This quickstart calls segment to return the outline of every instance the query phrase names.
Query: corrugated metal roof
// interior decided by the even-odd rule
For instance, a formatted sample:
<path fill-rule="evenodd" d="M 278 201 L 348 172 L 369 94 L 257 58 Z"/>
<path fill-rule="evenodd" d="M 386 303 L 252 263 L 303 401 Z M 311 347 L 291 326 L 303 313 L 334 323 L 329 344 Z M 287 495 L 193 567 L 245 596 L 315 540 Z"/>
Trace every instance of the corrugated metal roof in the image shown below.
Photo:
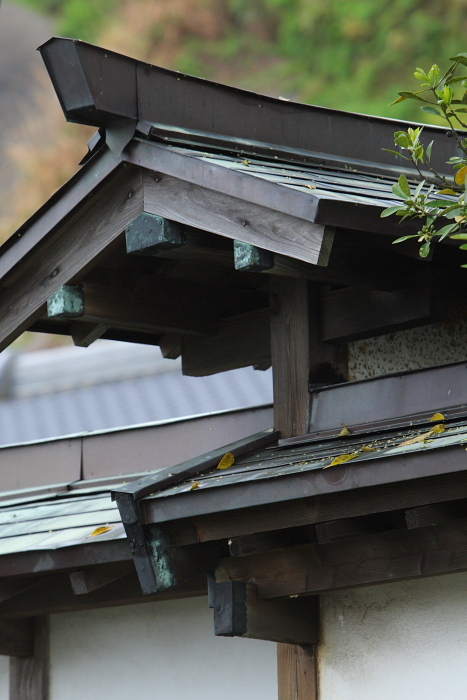
<path fill-rule="evenodd" d="M 245 368 L 201 378 L 182 376 L 178 361 L 163 360 L 158 348 L 116 343 L 108 340 L 94 351 L 71 348 L 66 348 L 21 355 L 5 366 L 5 372 L 11 372 L 10 393 L 17 398 L 0 401 L 0 445 L 40 440 L 48 438 L 90 431 L 103 430 L 199 414 L 272 403 L 272 370 L 263 372 Z"/>
<path fill-rule="evenodd" d="M 0 556 L 16 552 L 35 550 L 48 550 L 75 545 L 119 539 L 123 539 L 125 535 L 117 507 L 111 500 L 109 491 L 101 493 L 84 495 L 79 491 L 72 491 L 64 495 L 48 494 L 48 499 L 37 502 L 25 502 L 0 508 Z"/>
<path fill-rule="evenodd" d="M 378 207 L 388 207 L 397 204 L 401 201 L 392 194 L 392 187 L 397 181 L 396 177 L 361 173 L 349 167 L 340 169 L 313 165 L 307 166 L 281 162 L 275 157 L 277 161 L 258 158 L 227 155 L 207 151 L 202 152 L 187 148 L 168 146 L 169 149 L 202 161 L 213 163 L 222 167 L 273 182 L 277 185 L 297 190 L 312 195 L 317 198 L 334 199 L 339 202 L 346 201 L 356 204 L 371 205 Z"/>
<path fill-rule="evenodd" d="M 329 468 L 352 461 L 352 465 L 363 461 L 370 469 L 372 462 L 378 459 L 394 457 L 467 444 L 467 425 L 465 419 L 445 427 L 443 423 L 437 428 L 424 426 L 395 431 L 383 431 L 376 434 L 342 437 L 315 443 L 297 444 L 293 446 L 275 446 L 241 458 L 231 467 L 222 471 L 216 470 L 181 483 L 148 498 L 165 498 L 196 490 L 197 496 L 201 490 L 223 487 L 235 484 L 247 484 L 253 481 L 265 480 L 298 473 Z"/>

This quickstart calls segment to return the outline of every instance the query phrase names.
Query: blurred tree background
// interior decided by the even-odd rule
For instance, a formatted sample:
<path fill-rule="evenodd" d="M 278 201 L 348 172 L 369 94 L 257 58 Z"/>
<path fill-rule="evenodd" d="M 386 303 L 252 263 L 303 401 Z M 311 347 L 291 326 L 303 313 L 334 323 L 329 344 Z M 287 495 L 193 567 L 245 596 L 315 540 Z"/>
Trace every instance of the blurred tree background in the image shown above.
<path fill-rule="evenodd" d="M 335 108 L 398 118 L 421 120 L 423 112 L 410 100 L 389 109 L 398 89 L 409 89 L 415 81 L 412 74 L 415 65 L 428 69 L 433 63 L 466 50 L 467 0 L 450 0 L 448 9 L 436 0 L 14 0 L 54 19 L 57 34 L 89 41 L 140 59 L 195 75 L 268 94 Z M 0 239 L 5 239 L 58 187 L 75 171 L 91 132 L 83 127 L 65 124 L 56 100 L 44 80 L 37 94 L 38 109 L 32 117 L 34 124 L 29 133 L 37 133 L 36 140 L 11 139 L 10 154 L 20 172 L 15 194 L 9 198 L 8 214 L 0 222 Z"/>

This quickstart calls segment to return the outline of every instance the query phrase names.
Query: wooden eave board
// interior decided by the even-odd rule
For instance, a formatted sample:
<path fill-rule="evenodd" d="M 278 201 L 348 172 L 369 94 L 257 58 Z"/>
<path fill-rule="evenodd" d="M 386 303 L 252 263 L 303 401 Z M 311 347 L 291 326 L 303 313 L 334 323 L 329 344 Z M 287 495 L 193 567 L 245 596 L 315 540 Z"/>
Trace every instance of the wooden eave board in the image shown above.
<path fill-rule="evenodd" d="M 241 458 L 229 469 L 212 471 L 180 483 L 173 487 L 143 499 L 147 522 L 163 522 L 191 516 L 296 499 L 326 493 L 330 493 L 467 470 L 467 421 L 463 419 L 448 426 L 444 432 L 427 436 L 433 424 L 376 434 L 345 437 L 321 442 L 290 447 L 272 447 Z M 334 460 L 350 454 L 352 459 L 330 466 Z M 401 444 L 421 436 L 426 436 L 419 442 Z M 363 448 L 371 448 L 374 452 L 366 452 Z"/>

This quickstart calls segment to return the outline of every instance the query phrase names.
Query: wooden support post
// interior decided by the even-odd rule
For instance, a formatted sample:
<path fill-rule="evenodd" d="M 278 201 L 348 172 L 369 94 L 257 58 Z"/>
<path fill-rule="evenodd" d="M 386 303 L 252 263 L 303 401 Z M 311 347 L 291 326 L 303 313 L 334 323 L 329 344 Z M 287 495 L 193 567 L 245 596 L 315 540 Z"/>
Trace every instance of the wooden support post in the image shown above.
<path fill-rule="evenodd" d="M 319 335 L 319 290 L 303 279 L 272 277 L 270 281 L 271 305 L 271 352 L 274 377 L 274 403 L 275 429 L 280 431 L 283 438 L 306 434 L 307 430 L 308 392 L 309 385 L 338 383 L 347 379 L 346 345 L 329 346 L 321 342 Z"/>
<path fill-rule="evenodd" d="M 318 696 L 317 652 L 316 645 L 299 646 L 295 645 L 280 643 L 278 647 L 277 664 L 278 662 L 278 700 L 315 700 Z"/>
<path fill-rule="evenodd" d="M 319 339 L 319 290 L 306 280 L 272 276 L 270 282 L 271 304 L 271 353 L 274 377 L 274 427 L 281 432 L 282 438 L 305 434 L 308 426 L 308 390 L 310 384 L 332 384 L 346 379 L 346 347 L 338 346 L 334 347 L 326 346 Z M 316 647 L 290 646 L 286 649 L 279 645 L 278 656 L 279 700 L 317 700 L 316 662 Z"/>
<path fill-rule="evenodd" d="M 26 658 L 11 657 L 10 662 L 10 700 L 48 700 L 49 696 L 49 617 L 36 617 L 34 621 L 34 642 L 32 655 Z"/>
<path fill-rule="evenodd" d="M 186 238 L 181 225 L 166 218 L 145 212 L 143 212 L 133 221 L 126 227 L 126 243 L 127 253 L 133 253 L 147 255 L 156 255 L 161 251 L 180 247 L 186 244 Z"/>
<path fill-rule="evenodd" d="M 240 581 L 229 581 L 213 584 L 212 603 L 214 610 L 214 635 L 232 637 L 237 636 L 293 644 L 313 644 L 319 641 L 319 621 L 318 598 L 314 596 L 303 598 L 291 598 L 279 601 L 263 601 L 257 599 L 255 585 Z"/>
<path fill-rule="evenodd" d="M 107 324 L 98 323 L 80 322 L 78 321 L 71 324 L 70 328 L 70 332 L 74 345 L 78 347 L 89 347 L 93 342 L 101 337 L 109 328 Z"/>
<path fill-rule="evenodd" d="M 262 249 L 248 243 L 236 240 L 234 240 L 234 265 L 236 270 L 259 272 L 270 269 L 274 266 L 274 254 L 270 251 Z"/>

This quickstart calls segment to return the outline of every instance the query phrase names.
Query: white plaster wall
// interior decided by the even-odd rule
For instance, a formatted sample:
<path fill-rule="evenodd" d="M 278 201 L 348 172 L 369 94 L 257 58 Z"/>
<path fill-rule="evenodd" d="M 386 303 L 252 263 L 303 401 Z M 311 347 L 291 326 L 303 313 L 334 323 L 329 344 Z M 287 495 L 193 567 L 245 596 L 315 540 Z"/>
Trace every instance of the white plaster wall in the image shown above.
<path fill-rule="evenodd" d="M 441 700 L 467 697 L 467 573 L 456 574 L 412 581 L 374 586 L 322 595 L 322 620 L 324 641 L 320 648 L 320 676 L 321 700 Z"/>
<path fill-rule="evenodd" d="M 85 699 L 112 700 L 127 700 L 131 698 L 144 698 L 148 700 L 277 700 L 276 644 L 256 640 L 220 638 L 214 637 L 212 610 L 207 607 L 207 599 L 203 597 L 97 610 L 51 616 L 51 700 L 81 700 Z"/>
<path fill-rule="evenodd" d="M 0 700 L 9 700 L 9 657 L 4 656 L 0 656 Z"/>
<path fill-rule="evenodd" d="M 453 323 L 438 323 L 385 335 L 378 337 L 349 343 L 349 378 L 354 379 L 362 379 L 400 371 L 424 368 L 432 366 L 467 360 L 467 321 Z"/>

